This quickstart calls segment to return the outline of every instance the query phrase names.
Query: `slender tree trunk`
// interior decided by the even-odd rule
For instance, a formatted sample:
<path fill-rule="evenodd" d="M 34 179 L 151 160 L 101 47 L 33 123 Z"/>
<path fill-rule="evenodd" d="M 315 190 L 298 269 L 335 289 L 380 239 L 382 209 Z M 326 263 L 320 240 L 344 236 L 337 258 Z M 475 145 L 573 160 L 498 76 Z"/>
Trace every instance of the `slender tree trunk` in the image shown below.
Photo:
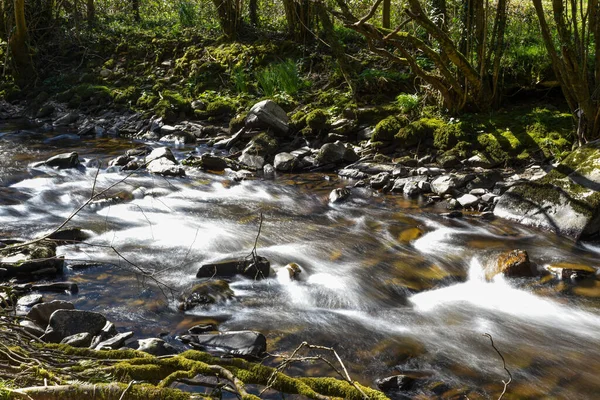
<path fill-rule="evenodd" d="M 383 1 L 382 14 L 382 24 L 383 28 L 388 29 L 392 28 L 391 27 L 391 0 L 385 0 Z"/>
<path fill-rule="evenodd" d="M 249 12 L 250 22 L 252 26 L 257 27 L 258 27 L 259 23 L 258 18 L 258 0 L 250 0 L 249 3 Z"/>
<path fill-rule="evenodd" d="M 5 3 L 5 0 L 0 0 L 0 37 L 4 38 L 6 34 L 7 29 L 6 28 Z"/>
<path fill-rule="evenodd" d="M 136 22 L 141 22 L 140 12 L 139 8 L 140 8 L 139 4 L 139 0 L 132 0 L 132 9 L 135 23 Z"/>
<path fill-rule="evenodd" d="M 31 83 L 34 72 L 28 45 L 28 34 L 25 16 L 25 0 L 14 0 L 15 31 L 10 40 L 10 48 L 15 67 L 15 77 L 19 85 L 23 87 Z"/>
<path fill-rule="evenodd" d="M 315 17 L 314 6 L 311 0 L 283 0 L 287 23 L 288 23 L 288 31 L 295 41 L 304 43 L 310 40 L 312 36 L 312 30 L 314 26 L 314 21 Z"/>
<path fill-rule="evenodd" d="M 95 22 L 95 9 L 94 0 L 87 0 L 87 17 L 88 27 L 90 28 L 94 26 Z"/>

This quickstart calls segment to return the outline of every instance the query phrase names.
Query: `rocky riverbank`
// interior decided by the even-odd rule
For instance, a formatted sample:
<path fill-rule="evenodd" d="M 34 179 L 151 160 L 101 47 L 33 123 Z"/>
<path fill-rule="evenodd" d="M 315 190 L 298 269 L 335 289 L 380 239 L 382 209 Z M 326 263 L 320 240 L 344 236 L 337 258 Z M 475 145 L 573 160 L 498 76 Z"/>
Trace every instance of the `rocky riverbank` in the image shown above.
<path fill-rule="evenodd" d="M 548 158 L 539 160 L 506 158 L 503 162 L 487 148 L 472 144 L 470 148 L 458 139 L 468 134 L 463 123 L 440 125 L 440 121 L 422 119 L 405 123 L 386 118 L 365 124 L 365 115 L 377 113 L 377 109 L 346 110 L 343 116 L 333 121 L 318 110 L 310 113 L 296 112 L 291 115 L 273 101 L 264 99 L 230 121 L 225 115 L 216 119 L 211 113 L 210 121 L 195 119 L 168 123 L 161 117 L 146 118 L 140 113 L 108 111 L 96 116 L 82 114 L 61 104 L 49 103 L 38 111 L 33 121 L 49 130 L 60 127 L 71 129 L 79 136 L 122 135 L 156 142 L 158 146 L 133 149 L 110 162 L 111 168 L 127 171 L 145 169 L 149 172 L 166 176 L 184 176 L 187 168 L 195 168 L 218 172 L 229 170 L 237 180 L 252 178 L 271 179 L 275 173 L 334 172 L 348 180 L 348 185 L 333 192 L 330 197 L 332 202 L 342 201 L 352 195 L 353 188 L 366 187 L 377 193 L 422 198 L 424 206 L 437 204 L 448 209 L 448 217 L 459 217 L 464 212 L 484 218 L 500 217 L 554 231 L 578 239 L 597 238 L 600 225 L 597 203 L 599 181 L 600 155 L 596 142 L 575 151 L 561 162 Z M 183 160 L 177 160 L 167 147 L 161 148 L 160 143 L 166 146 L 197 145 L 199 150 L 191 153 Z M 60 168 L 77 166 L 77 160 L 66 154 L 45 162 Z M 4 116 L 26 116 L 26 111 L 3 102 Z M 189 107 L 206 110 L 206 104 L 196 100 Z M 446 152 L 438 144 L 446 141 Z"/>

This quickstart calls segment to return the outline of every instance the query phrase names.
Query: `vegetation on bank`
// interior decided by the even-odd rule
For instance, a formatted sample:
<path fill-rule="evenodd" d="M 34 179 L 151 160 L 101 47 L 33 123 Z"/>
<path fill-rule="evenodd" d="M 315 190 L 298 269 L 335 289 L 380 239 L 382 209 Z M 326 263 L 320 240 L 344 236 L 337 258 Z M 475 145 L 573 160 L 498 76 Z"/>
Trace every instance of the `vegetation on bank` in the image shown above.
<path fill-rule="evenodd" d="M 576 88 L 593 90 L 596 81 L 581 81 L 600 67 L 593 52 L 600 41 L 596 40 L 595 0 L 577 6 L 591 13 L 589 18 L 569 20 L 571 10 L 548 10 L 539 5 L 509 4 L 501 0 L 490 3 L 472 2 L 464 9 L 444 0 L 428 4 L 413 0 L 403 3 L 389 0 L 369 2 L 283 0 L 279 2 L 226 0 L 203 2 L 184 0 L 169 4 L 154 0 L 119 3 L 109 0 L 90 0 L 82 4 L 59 4 L 44 0 L 28 4 L 1 0 L 0 27 L 6 39 L 0 45 L 4 79 L 0 92 L 7 100 L 26 99 L 41 117 L 48 100 L 67 103 L 69 107 L 97 111 L 109 106 L 151 113 L 172 121 L 185 117 L 228 122 L 261 98 L 271 98 L 295 116 L 297 130 L 309 135 L 324 133 L 330 123 L 343 116 L 352 116 L 361 124 L 375 125 L 388 116 L 409 123 L 392 133 L 379 130 L 373 139 L 375 149 L 386 148 L 390 141 L 399 146 L 426 143 L 437 129 L 433 143 L 436 149 L 461 151 L 474 146 L 494 162 L 524 159 L 528 156 L 563 157 L 575 138 L 579 143 L 597 136 L 596 96 L 588 96 L 593 104 L 585 104 Z M 574 47 L 581 51 L 572 57 L 552 55 L 553 43 L 575 40 Z M 561 63 L 576 62 L 579 71 L 561 70 Z M 568 23 L 576 24 L 570 38 L 564 36 Z M 564 97 L 558 95 L 556 85 L 562 88 Z M 432 118 L 450 127 L 441 128 Z M 591 35 L 575 35 L 583 29 Z M 520 105 L 527 99 L 530 107 Z"/>

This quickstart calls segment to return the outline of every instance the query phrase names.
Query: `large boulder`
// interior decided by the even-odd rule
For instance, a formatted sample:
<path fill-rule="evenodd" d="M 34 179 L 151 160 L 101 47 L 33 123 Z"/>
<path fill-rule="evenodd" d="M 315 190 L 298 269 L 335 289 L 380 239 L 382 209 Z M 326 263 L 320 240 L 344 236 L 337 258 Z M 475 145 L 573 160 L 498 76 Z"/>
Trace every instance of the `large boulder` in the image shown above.
<path fill-rule="evenodd" d="M 26 318 L 31 320 L 39 325 L 43 327 L 47 326 L 51 316 L 55 311 L 60 310 L 72 310 L 75 308 L 73 304 L 69 302 L 60 300 L 54 300 L 54 301 L 37 304 L 32 307 L 30 311 L 26 314 Z"/>
<path fill-rule="evenodd" d="M 250 110 L 245 121 L 245 126 L 250 129 L 261 128 L 271 129 L 275 132 L 281 134 L 287 134 L 289 130 L 289 119 L 285 111 L 281 107 L 271 100 L 264 100 L 254 105 Z"/>
<path fill-rule="evenodd" d="M 500 197 L 493 212 L 495 216 L 550 230 L 556 233 L 573 237 L 579 239 L 588 237 L 598 234 L 600 227 L 600 141 L 595 141 L 574 151 L 559 165 L 539 180 L 520 182 L 514 185 Z"/>
<path fill-rule="evenodd" d="M 297 158 L 293 155 L 289 153 L 283 152 L 277 154 L 274 159 L 274 168 L 278 171 L 288 172 L 293 170 L 297 166 L 298 162 Z"/>
<path fill-rule="evenodd" d="M 101 314 L 89 311 L 73 310 L 56 310 L 51 316 L 45 334 L 40 338 L 44 341 L 52 343 L 59 343 L 66 337 L 85 332 L 95 335 L 101 332 L 107 321 L 105 317 Z"/>
<path fill-rule="evenodd" d="M 210 334 L 188 335 L 182 335 L 180 338 L 183 342 L 190 345 L 195 348 L 211 352 L 216 352 L 222 354 L 232 355 L 238 357 L 248 357 L 255 358 L 264 354 L 267 348 L 266 343 L 266 339 L 264 335 L 258 332 L 252 331 L 234 331 L 228 332 Z"/>
<path fill-rule="evenodd" d="M 267 278 L 270 273 L 270 262 L 265 258 L 257 255 L 256 259 L 252 257 L 237 259 L 226 260 L 214 263 L 205 264 L 200 267 L 196 275 L 197 278 L 226 277 L 231 277 L 237 275 L 243 275 L 252 279 L 258 279 Z"/>
<path fill-rule="evenodd" d="M 346 147 L 343 143 L 339 142 L 324 144 L 320 149 L 316 157 L 316 164 L 322 166 L 320 165 L 334 164 L 342 162 L 354 162 L 358 160 L 358 157 L 352 148 Z"/>

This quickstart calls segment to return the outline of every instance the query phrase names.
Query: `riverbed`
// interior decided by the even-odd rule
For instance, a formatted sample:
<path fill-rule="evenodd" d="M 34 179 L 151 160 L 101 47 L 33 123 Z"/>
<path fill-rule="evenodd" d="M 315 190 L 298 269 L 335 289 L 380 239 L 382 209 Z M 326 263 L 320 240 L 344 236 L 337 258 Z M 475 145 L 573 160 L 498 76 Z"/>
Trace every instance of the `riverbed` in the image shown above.
<path fill-rule="evenodd" d="M 375 379 L 414 370 L 440 385 L 407 392 L 405 396 L 448 397 L 450 392 L 470 391 L 469 398 L 497 398 L 508 379 L 500 357 L 484 334 L 491 335 L 513 377 L 507 393 L 514 398 L 594 398 L 600 390 L 600 283 L 596 277 L 574 282 L 550 277 L 509 279 L 499 276 L 487 282 L 483 271 L 505 250 L 524 249 L 538 269 L 561 262 L 587 265 L 597 269 L 600 247 L 597 243 L 582 243 L 499 219 L 489 222 L 467 213 L 460 219 L 446 218 L 445 211 L 422 201 L 355 187 L 348 202 L 330 205 L 328 195 L 332 189 L 354 184 L 333 174 L 279 174 L 273 179 L 256 178 L 238 181 L 232 172 L 217 174 L 188 169 L 184 178 L 167 178 L 142 172 L 134 173 L 107 193 L 105 200 L 93 202 L 75 216 L 69 225 L 83 228 L 91 237 L 85 243 L 58 247 L 67 265 L 96 264 L 87 268 L 67 268 L 63 279 L 78 283 L 80 293 L 45 296 L 71 300 L 79 309 L 101 312 L 122 331 L 132 330 L 137 338 L 160 336 L 171 341 L 197 323 L 216 323 L 221 331 L 252 329 L 266 334 L 270 354 L 291 353 L 302 341 L 336 348 L 353 379 L 372 386 Z M 55 228 L 94 194 L 123 179 L 128 174 L 108 165 L 109 160 L 134 147 L 165 145 L 113 137 L 81 138 L 74 134 L 7 124 L 0 126 L 0 236 L 4 238 L 31 238 Z M 256 253 L 270 260 L 274 275 L 261 281 L 236 276 L 230 283 L 236 297 L 232 301 L 183 313 L 177 310 L 177 294 L 197 282 L 196 271 L 204 263 L 248 255 L 257 242 Z M 59 170 L 34 164 L 53 155 L 76 150 L 82 162 L 82 168 Z M 286 371 L 292 374 L 335 375 L 324 363 L 297 363 Z M 180 161 L 190 152 L 202 153 L 211 149 L 194 146 L 171 147 Z M 292 261 L 302 267 L 299 279 L 291 280 L 285 266 Z M 275 357 L 265 361 L 274 366 L 281 360 Z M 152 279 L 139 273 L 141 269 L 152 274 Z"/>

